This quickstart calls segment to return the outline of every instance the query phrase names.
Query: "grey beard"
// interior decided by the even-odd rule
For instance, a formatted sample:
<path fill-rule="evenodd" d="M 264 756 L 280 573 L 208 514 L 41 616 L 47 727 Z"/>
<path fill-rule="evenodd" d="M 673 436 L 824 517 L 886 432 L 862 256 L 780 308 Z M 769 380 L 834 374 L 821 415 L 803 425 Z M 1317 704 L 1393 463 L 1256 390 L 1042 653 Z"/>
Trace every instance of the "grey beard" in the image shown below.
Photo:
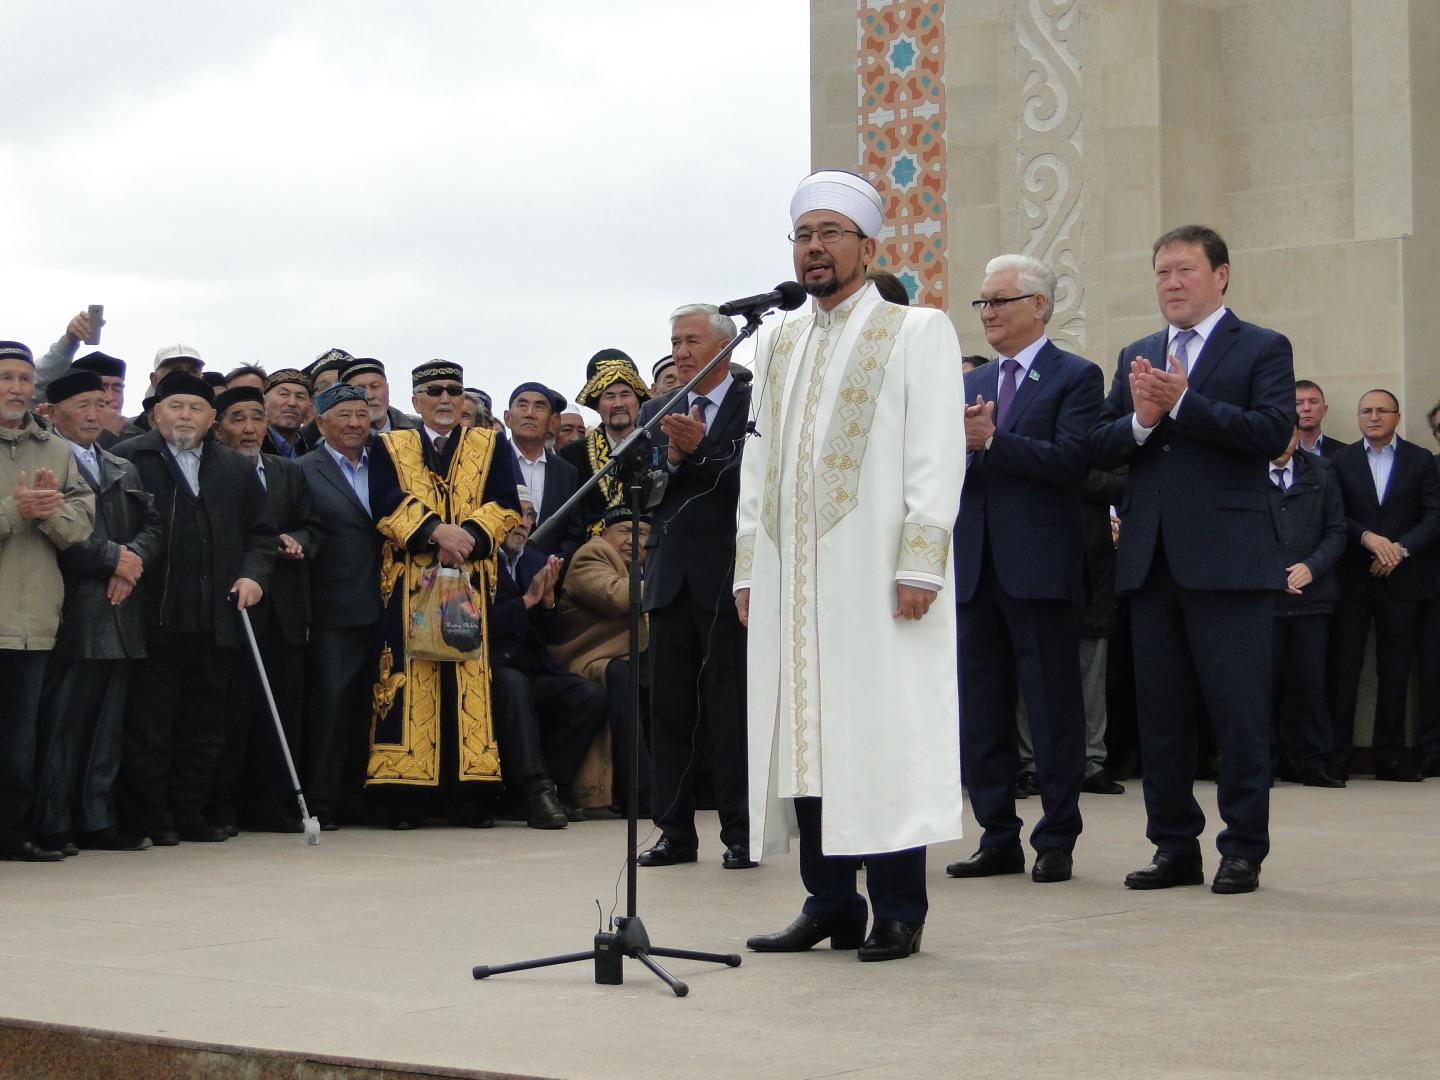
<path fill-rule="evenodd" d="M 257 448 L 253 450 L 244 449 L 236 451 L 243 455 L 253 463 L 258 463 L 261 457 L 261 450 Z"/>
<path fill-rule="evenodd" d="M 176 433 L 172 434 L 171 443 L 178 451 L 187 451 L 193 449 L 199 445 L 200 439 L 198 435 L 181 435 Z"/>

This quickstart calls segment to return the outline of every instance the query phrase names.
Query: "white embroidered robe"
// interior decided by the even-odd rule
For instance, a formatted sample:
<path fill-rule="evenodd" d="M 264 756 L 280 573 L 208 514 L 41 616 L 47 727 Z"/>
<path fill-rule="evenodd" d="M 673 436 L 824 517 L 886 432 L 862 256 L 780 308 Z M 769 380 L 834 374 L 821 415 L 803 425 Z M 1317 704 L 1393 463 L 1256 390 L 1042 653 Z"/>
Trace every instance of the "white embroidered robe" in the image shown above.
<path fill-rule="evenodd" d="M 751 850 L 754 857 L 785 852 L 796 830 L 792 797 L 822 795 L 822 845 L 828 854 L 863 854 L 900 850 L 960 837 L 961 823 L 955 616 L 949 555 L 964 475 L 964 449 L 955 424 L 965 396 L 959 342 L 946 316 L 938 310 L 890 305 L 869 285 L 830 313 L 816 310 L 765 330 L 757 346 L 753 396 L 758 440 L 742 459 L 735 587 L 750 590 L 747 674 Z M 897 580 L 939 586 L 941 594 L 919 622 L 894 619 Z"/>

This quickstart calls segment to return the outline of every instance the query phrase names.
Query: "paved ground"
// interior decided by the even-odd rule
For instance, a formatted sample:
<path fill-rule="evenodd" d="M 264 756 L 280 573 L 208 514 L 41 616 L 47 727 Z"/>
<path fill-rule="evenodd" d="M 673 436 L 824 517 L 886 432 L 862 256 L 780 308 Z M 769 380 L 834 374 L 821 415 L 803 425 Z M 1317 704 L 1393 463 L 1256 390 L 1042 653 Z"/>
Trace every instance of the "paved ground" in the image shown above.
<path fill-rule="evenodd" d="M 1274 849 L 1256 895 L 1223 898 L 1196 887 L 1141 895 L 1121 888 L 1123 873 L 1147 861 L 1138 784 L 1122 797 L 1088 796 L 1074 882 L 1040 886 L 1018 877 L 964 883 L 945 878 L 943 865 L 973 849 L 971 839 L 931 850 L 931 914 L 920 956 L 898 963 L 860 965 L 851 953 L 751 956 L 737 969 L 673 961 L 692 993 L 680 1001 L 638 965 L 627 961 L 624 987 L 597 986 L 587 965 L 471 980 L 470 965 L 586 949 L 597 926 L 596 898 L 609 910 L 623 859 L 623 823 L 584 823 L 552 835 L 513 826 L 486 832 L 344 830 L 308 850 L 293 837 L 261 836 L 134 854 L 85 854 L 60 866 L 0 865 L 0 1015 L 179 1038 L 584 1080 L 710 1077 L 986 1078 L 1433 1077 L 1440 1073 L 1431 1029 L 1440 982 L 1440 786 L 1360 782 L 1341 792 L 1281 786 L 1274 792 Z M 747 934 L 784 927 L 802 900 L 793 856 L 746 872 L 722 872 L 712 816 L 700 864 L 641 871 L 641 912 L 657 945 L 740 952 Z M 1212 820 L 1214 786 L 1199 785 Z"/>

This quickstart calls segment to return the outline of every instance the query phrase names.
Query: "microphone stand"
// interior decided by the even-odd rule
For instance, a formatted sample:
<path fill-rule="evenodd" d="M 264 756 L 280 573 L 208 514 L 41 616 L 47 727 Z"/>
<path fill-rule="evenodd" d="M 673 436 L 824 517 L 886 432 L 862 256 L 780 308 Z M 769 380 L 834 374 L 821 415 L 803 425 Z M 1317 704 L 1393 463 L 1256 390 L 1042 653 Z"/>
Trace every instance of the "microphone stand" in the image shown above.
<path fill-rule="evenodd" d="M 642 581 L 639 555 L 633 544 L 628 575 L 630 762 L 627 790 L 626 915 L 614 918 L 613 929 L 597 931 L 591 950 L 497 965 L 477 965 L 472 968 L 473 979 L 480 980 L 498 974 L 593 960 L 596 984 L 622 985 L 624 958 L 637 960 L 668 985 L 677 997 L 686 997 L 689 986 L 669 973 L 653 957 L 688 959 L 739 967 L 743 959 L 737 954 L 721 954 L 654 946 L 637 912 L 638 776 L 640 765 L 640 631 L 642 616 Z M 591 476 L 570 498 L 529 536 L 531 545 L 558 528 L 604 476 L 614 472 L 622 478 L 634 538 L 638 535 L 638 521 L 646 507 L 649 434 L 669 412 L 660 410 L 616 447 L 605 466 Z M 746 310 L 744 328 L 698 374 L 672 394 L 677 398 L 688 393 L 729 357 L 740 343 L 756 334 L 767 308 Z"/>

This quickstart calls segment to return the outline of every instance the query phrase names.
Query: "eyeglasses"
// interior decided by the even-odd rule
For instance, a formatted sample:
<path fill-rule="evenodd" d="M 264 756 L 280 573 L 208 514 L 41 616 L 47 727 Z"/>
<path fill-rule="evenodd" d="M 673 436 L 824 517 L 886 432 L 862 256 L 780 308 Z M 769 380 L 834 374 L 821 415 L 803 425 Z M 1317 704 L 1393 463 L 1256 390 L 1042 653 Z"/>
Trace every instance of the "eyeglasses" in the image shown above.
<path fill-rule="evenodd" d="M 971 302 L 970 306 L 977 312 L 983 312 L 986 308 L 1003 309 L 1005 305 L 1021 300 L 1031 298 L 1037 295 L 1032 293 L 1011 297 L 998 297 L 987 299 L 978 299 Z"/>
<path fill-rule="evenodd" d="M 1398 409 L 1386 407 L 1369 407 L 1359 409 L 1358 415 L 1362 417 L 1373 416 L 1381 416 L 1399 413 Z"/>
<path fill-rule="evenodd" d="M 421 392 L 430 397 L 434 398 L 446 395 L 453 397 L 458 397 L 463 396 L 464 390 L 462 386 L 452 384 L 438 385 L 432 384 L 423 388 Z"/>
<path fill-rule="evenodd" d="M 852 234 L 863 238 L 863 233 L 857 230 L 840 228 L 836 226 L 827 226 L 816 230 L 800 229 L 786 236 L 795 246 L 808 246 L 817 236 L 823 246 L 837 243 L 847 234 Z"/>

